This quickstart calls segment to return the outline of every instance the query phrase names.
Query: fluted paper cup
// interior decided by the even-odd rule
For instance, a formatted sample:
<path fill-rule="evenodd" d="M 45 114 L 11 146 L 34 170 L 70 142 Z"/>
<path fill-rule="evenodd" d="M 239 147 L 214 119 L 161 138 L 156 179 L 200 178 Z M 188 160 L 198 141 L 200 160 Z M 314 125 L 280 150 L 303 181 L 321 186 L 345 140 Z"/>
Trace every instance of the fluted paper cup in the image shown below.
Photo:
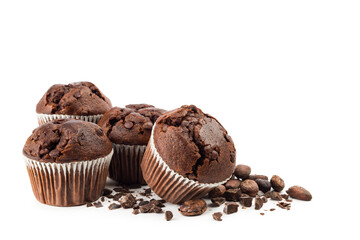
<path fill-rule="evenodd" d="M 38 124 L 41 125 L 50 121 L 57 119 L 67 119 L 71 118 L 72 119 L 76 119 L 94 123 L 98 123 L 98 122 L 101 118 L 103 115 L 104 114 L 93 115 L 83 116 L 77 115 L 73 115 L 55 114 L 37 114 Z"/>
<path fill-rule="evenodd" d="M 42 162 L 24 157 L 34 195 L 39 202 L 49 205 L 58 206 L 73 206 L 80 205 L 97 200 L 100 197 L 105 186 L 109 166 L 113 152 L 112 150 L 111 153 L 104 157 L 87 161 L 80 161 L 65 163 L 52 163 Z"/>
<path fill-rule="evenodd" d="M 153 137 L 155 126 L 154 125 L 152 133 L 143 158 L 141 165 L 143 176 L 146 182 L 149 186 L 158 196 L 167 201 L 175 204 L 184 202 L 184 201 L 192 199 L 197 199 L 203 197 L 214 188 L 219 185 L 227 182 L 230 177 L 224 181 L 216 183 L 200 183 L 182 176 L 171 169 L 169 167 L 161 157 L 157 151 L 154 144 Z"/>
<path fill-rule="evenodd" d="M 114 153 L 110 164 L 109 171 L 109 177 L 114 180 L 121 183 L 128 184 L 146 184 L 143 178 L 140 164 L 141 164 L 142 159 L 147 145 L 133 145 L 113 144 Z"/>

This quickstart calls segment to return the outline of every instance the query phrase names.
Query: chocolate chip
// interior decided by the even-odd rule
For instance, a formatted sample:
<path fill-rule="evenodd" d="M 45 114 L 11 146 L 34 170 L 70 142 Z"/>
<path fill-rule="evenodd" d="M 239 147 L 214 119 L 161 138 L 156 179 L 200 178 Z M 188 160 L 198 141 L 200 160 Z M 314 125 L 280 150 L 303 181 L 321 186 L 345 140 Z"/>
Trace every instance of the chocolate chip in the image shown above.
<path fill-rule="evenodd" d="M 210 198 L 220 197 L 224 195 L 222 194 L 224 194 L 226 190 L 225 186 L 221 185 L 220 185 L 216 187 L 211 190 L 208 195 L 209 195 Z"/>
<path fill-rule="evenodd" d="M 251 172 L 251 168 L 249 166 L 241 164 L 237 165 L 234 171 L 234 175 L 238 178 L 240 179 L 244 179 L 248 178 Z"/>
<path fill-rule="evenodd" d="M 159 207 L 154 205 L 155 204 L 148 203 L 150 204 L 143 205 L 139 207 L 140 212 L 143 213 L 161 213 L 162 211 L 163 210 Z"/>
<path fill-rule="evenodd" d="M 222 218 L 222 213 L 220 212 L 216 212 L 212 214 L 213 219 L 217 221 L 222 221 L 221 216 Z"/>
<path fill-rule="evenodd" d="M 275 211 L 276 209 L 275 208 L 271 208 L 270 211 Z"/>
<path fill-rule="evenodd" d="M 284 202 L 280 202 L 276 205 L 283 209 L 285 209 L 290 210 L 291 206 L 291 204 L 289 203 Z"/>
<path fill-rule="evenodd" d="M 124 194 L 125 193 L 118 193 L 114 195 L 113 198 L 114 201 L 119 201 L 120 199 Z"/>
<path fill-rule="evenodd" d="M 125 121 L 124 127 L 128 129 L 131 129 L 133 126 L 134 125 L 133 122 L 129 121 L 127 121 L 126 123 Z"/>
<path fill-rule="evenodd" d="M 78 89 L 78 91 L 75 91 L 73 95 L 76 99 L 80 98 L 81 97 L 81 93 Z"/>
<path fill-rule="evenodd" d="M 155 199 L 151 199 L 149 203 L 155 206 L 160 207 L 161 208 L 166 206 L 160 201 Z"/>
<path fill-rule="evenodd" d="M 132 214 L 136 215 L 140 213 L 139 209 L 133 209 Z"/>
<path fill-rule="evenodd" d="M 240 187 L 241 181 L 237 179 L 232 179 L 230 180 L 225 183 L 225 187 L 228 189 L 235 189 Z"/>
<path fill-rule="evenodd" d="M 259 188 L 259 190 L 260 190 L 264 193 L 268 192 L 268 190 L 269 192 L 271 188 L 271 184 L 268 180 L 260 179 L 256 179 L 255 181 L 257 184 Z"/>
<path fill-rule="evenodd" d="M 98 136 L 103 136 L 104 134 L 103 130 L 101 129 L 103 128 L 97 128 L 95 131 Z"/>
<path fill-rule="evenodd" d="M 273 175 L 270 181 L 272 187 L 275 191 L 280 192 L 284 189 L 285 185 L 284 181 L 279 176 L 275 175 Z"/>
<path fill-rule="evenodd" d="M 92 207 L 94 205 L 92 203 L 88 203 L 87 202 L 86 207 Z"/>
<path fill-rule="evenodd" d="M 55 149 L 49 152 L 49 156 L 52 158 L 55 158 L 59 157 L 60 153 L 60 151 L 59 150 L 55 148 Z"/>
<path fill-rule="evenodd" d="M 234 201 L 234 202 L 238 201 L 241 194 L 241 190 L 239 189 L 229 189 L 224 193 L 224 197 L 225 197 L 227 201 Z"/>
<path fill-rule="evenodd" d="M 251 207 L 252 205 L 252 197 L 248 196 L 250 195 L 245 194 L 241 194 L 240 198 L 239 199 L 240 204 L 245 207 Z"/>
<path fill-rule="evenodd" d="M 259 190 L 259 188 L 257 184 L 254 180 L 247 179 L 242 182 L 241 181 L 240 188 L 243 194 L 244 193 L 245 193 L 253 197 L 255 197 Z"/>
<path fill-rule="evenodd" d="M 143 128 L 147 130 L 151 130 L 153 126 L 153 123 L 151 122 L 147 122 L 143 124 Z"/>
<path fill-rule="evenodd" d="M 276 200 L 281 201 L 282 199 L 282 197 L 280 193 L 275 191 L 270 191 L 266 193 L 265 196 L 272 199 L 272 200 Z"/>
<path fill-rule="evenodd" d="M 212 152 L 212 149 L 210 145 L 206 145 L 204 148 L 205 154 L 208 154 Z"/>
<path fill-rule="evenodd" d="M 211 198 L 212 206 L 217 207 L 223 204 L 226 200 L 224 197 L 217 197 L 215 198 Z"/>
<path fill-rule="evenodd" d="M 112 192 L 112 190 L 105 188 L 104 189 L 102 193 L 102 196 L 106 196 L 111 194 Z"/>
<path fill-rule="evenodd" d="M 141 206 L 146 205 L 150 203 L 149 201 L 139 201 L 141 202 L 137 205 Z"/>
<path fill-rule="evenodd" d="M 232 202 L 228 202 L 230 203 L 225 203 L 225 208 L 224 206 L 223 212 L 226 214 L 230 214 L 234 213 L 238 211 L 239 204 Z"/>
<path fill-rule="evenodd" d="M 122 207 L 121 206 L 120 204 L 113 203 L 109 205 L 108 208 L 110 210 L 118 209 Z"/>
<path fill-rule="evenodd" d="M 257 196 L 255 199 L 255 210 L 258 210 L 262 208 L 264 202 L 263 202 L 262 198 L 261 198 Z"/>
<path fill-rule="evenodd" d="M 218 153 L 217 151 L 213 150 L 211 154 L 211 158 L 212 160 L 216 160 L 217 159 L 219 154 Z"/>
<path fill-rule="evenodd" d="M 206 210 L 207 209 L 207 205 L 205 201 L 201 199 L 198 199 L 194 200 L 190 200 L 186 201 L 182 204 L 181 205 L 179 209 L 178 209 L 181 214 L 185 216 L 195 216 L 203 214 Z"/>
<path fill-rule="evenodd" d="M 264 216 L 265 213 L 260 213 L 260 215 Z"/>
<path fill-rule="evenodd" d="M 173 217 L 173 213 L 170 211 L 166 211 L 165 214 L 165 219 L 166 221 L 170 221 Z"/>
<path fill-rule="evenodd" d="M 125 208 L 132 208 L 135 203 L 136 203 L 136 199 L 135 198 L 131 193 L 128 193 L 121 197 L 121 199 L 119 201 L 122 207 Z"/>
<path fill-rule="evenodd" d="M 291 186 L 286 192 L 293 198 L 306 201 L 310 201 L 312 198 L 312 196 L 310 192 L 304 188 L 299 186 Z"/>

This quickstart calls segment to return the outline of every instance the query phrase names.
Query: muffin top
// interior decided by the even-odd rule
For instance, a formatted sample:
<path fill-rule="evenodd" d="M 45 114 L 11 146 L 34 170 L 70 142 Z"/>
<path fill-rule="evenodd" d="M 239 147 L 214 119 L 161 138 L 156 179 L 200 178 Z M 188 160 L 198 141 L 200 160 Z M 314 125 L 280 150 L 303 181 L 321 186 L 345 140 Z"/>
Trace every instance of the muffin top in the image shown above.
<path fill-rule="evenodd" d="M 58 84 L 51 86 L 37 104 L 36 109 L 36 113 L 49 114 L 81 115 L 95 115 L 104 113 L 112 107 L 110 100 L 104 95 L 100 91 L 93 83 L 87 82 L 78 82 L 76 83 L 68 84 L 66 85 L 62 84 Z"/>
<path fill-rule="evenodd" d="M 157 108 L 151 105 L 143 104 L 131 104 L 124 107 L 124 108 L 115 107 L 105 113 L 98 123 L 99 126 L 101 127 L 112 142 L 117 144 L 134 145 L 146 145 L 150 137 L 153 125 L 159 116 L 165 112 L 165 110 Z"/>
<path fill-rule="evenodd" d="M 26 157 L 43 162 L 50 162 L 63 163 L 79 161 L 92 160 L 103 157 L 109 154 L 112 149 L 112 145 L 102 129 L 96 124 L 79 120 L 69 119 L 62 119 L 60 120 L 55 120 L 44 124 L 35 129 L 27 140 L 23 149 L 23 153 Z"/>
<path fill-rule="evenodd" d="M 221 124 L 216 119 L 209 115 L 203 113 L 200 109 L 193 105 L 189 106 L 183 106 L 177 109 L 167 112 L 157 119 L 153 132 L 154 145 L 159 154 L 171 169 L 184 177 L 203 183 L 215 183 L 223 181 L 231 176 L 235 166 L 236 156 L 236 152 L 233 141 Z"/>

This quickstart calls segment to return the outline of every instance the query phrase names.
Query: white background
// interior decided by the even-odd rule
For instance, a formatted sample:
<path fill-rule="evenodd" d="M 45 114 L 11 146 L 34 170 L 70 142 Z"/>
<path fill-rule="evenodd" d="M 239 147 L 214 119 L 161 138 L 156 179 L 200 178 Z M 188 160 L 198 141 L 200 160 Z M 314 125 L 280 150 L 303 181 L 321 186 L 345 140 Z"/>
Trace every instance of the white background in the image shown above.
<path fill-rule="evenodd" d="M 105 239 L 113 238 L 180 239 L 257 239 L 358 238 L 359 190 L 358 163 L 360 159 L 360 116 L 359 112 L 360 48 L 360 1 L 209 1 L 30 1 L 2 0 L 0 7 L 1 153 L 0 181 L 1 185 L 0 239 L 13 239 L 17 237 L 35 239 Z M 61 208 L 42 205 L 33 196 L 22 156 L 22 146 L 36 125 L 35 105 L 48 88 L 54 83 L 66 83 L 85 80 L 94 82 L 118 107 L 131 103 L 148 103 L 166 109 L 173 109 L 184 104 L 194 104 L 217 118 L 232 136 L 237 148 L 237 162 L 251 165 L 254 173 L 270 175 L 278 174 L 285 180 L 287 187 L 296 184 L 303 186 L 313 193 L 313 202 L 294 201 L 291 211 L 278 209 L 261 217 L 259 212 L 252 209 L 224 217 L 222 222 L 213 221 L 210 210 L 200 217 L 186 218 L 177 213 L 176 206 L 168 206 L 174 213 L 174 221 L 166 222 L 163 215 L 150 214 L 132 215 L 131 211 L 99 209 L 82 207 Z M 272 208 L 271 202 L 265 209 Z"/>

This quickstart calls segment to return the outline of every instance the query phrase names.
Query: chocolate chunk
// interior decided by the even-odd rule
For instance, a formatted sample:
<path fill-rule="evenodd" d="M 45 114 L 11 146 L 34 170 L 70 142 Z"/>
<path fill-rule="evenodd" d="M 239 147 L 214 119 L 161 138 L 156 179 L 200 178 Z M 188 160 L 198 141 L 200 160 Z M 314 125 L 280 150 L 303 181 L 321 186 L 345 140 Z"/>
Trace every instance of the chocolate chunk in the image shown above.
<path fill-rule="evenodd" d="M 230 214 L 234 213 L 238 211 L 239 204 L 232 202 L 228 202 L 230 203 L 225 203 L 225 208 L 224 206 L 223 212 L 226 214 Z"/>
<path fill-rule="evenodd" d="M 270 181 L 272 187 L 275 191 L 280 192 L 284 189 L 285 185 L 283 179 L 276 175 L 273 175 Z"/>
<path fill-rule="evenodd" d="M 310 192 L 304 188 L 299 186 L 292 186 L 286 191 L 290 196 L 291 197 L 297 199 L 306 201 L 310 201 L 312 198 L 312 196 Z"/>
<path fill-rule="evenodd" d="M 257 179 L 254 181 L 258 184 L 259 190 L 263 192 L 264 193 L 268 192 L 269 190 L 270 192 L 271 187 L 271 183 L 267 180 L 261 179 Z"/>
<path fill-rule="evenodd" d="M 119 201 L 119 199 L 125 194 L 123 193 L 118 193 L 114 195 L 113 198 L 114 201 Z"/>
<path fill-rule="evenodd" d="M 280 202 L 276 205 L 283 209 L 285 209 L 290 210 L 291 204 L 289 203 L 284 202 Z"/>
<path fill-rule="evenodd" d="M 263 197 L 261 198 L 264 204 L 265 203 L 268 201 L 267 198 L 268 197 Z"/>
<path fill-rule="evenodd" d="M 281 201 L 282 199 L 282 197 L 280 193 L 275 191 L 270 191 L 266 193 L 265 196 L 272 199 L 272 200 L 276 200 Z"/>
<path fill-rule="evenodd" d="M 244 179 L 248 178 L 251 172 L 251 168 L 249 166 L 241 164 L 240 164 L 236 166 L 234 173 L 236 177 L 240 179 Z"/>
<path fill-rule="evenodd" d="M 81 97 L 81 94 L 80 90 L 78 90 L 74 92 L 73 96 L 77 99 Z"/>
<path fill-rule="evenodd" d="M 181 205 L 179 209 L 178 209 L 181 214 L 185 216 L 195 216 L 203 214 L 206 210 L 207 209 L 207 205 L 205 201 L 201 199 L 198 199 L 194 200 L 190 200 L 186 201 L 182 204 Z"/>
<path fill-rule="evenodd" d="M 166 206 L 160 201 L 155 199 L 151 199 L 149 203 L 154 205 L 155 206 L 160 207 L 161 208 Z"/>
<path fill-rule="evenodd" d="M 94 205 L 92 203 L 88 203 L 87 202 L 86 207 L 92 207 Z"/>
<path fill-rule="evenodd" d="M 259 214 L 263 216 L 265 214 L 266 213 L 261 213 Z"/>
<path fill-rule="evenodd" d="M 135 203 L 136 203 L 136 199 L 135 198 L 131 193 L 127 193 L 126 195 L 122 196 L 120 200 L 119 201 L 122 207 L 125 208 L 132 208 Z"/>
<path fill-rule="evenodd" d="M 100 198 L 101 202 L 104 202 L 105 201 L 105 197 L 103 196 Z"/>
<path fill-rule="evenodd" d="M 275 208 L 271 208 L 270 211 L 275 211 L 276 209 Z"/>
<path fill-rule="evenodd" d="M 97 208 L 103 207 L 102 203 L 98 201 L 99 202 L 94 202 L 93 205 Z"/>
<path fill-rule="evenodd" d="M 236 179 L 232 179 L 230 180 L 225 183 L 225 187 L 228 189 L 235 189 L 240 187 L 241 181 Z"/>
<path fill-rule="evenodd" d="M 151 122 L 147 122 L 143 124 L 143 128 L 149 130 L 151 130 L 153 126 L 153 123 Z"/>
<path fill-rule="evenodd" d="M 170 211 L 165 211 L 165 219 L 166 221 L 170 221 L 173 217 L 173 213 Z"/>
<path fill-rule="evenodd" d="M 162 211 L 163 210 L 159 207 L 154 205 L 155 204 L 148 203 L 150 204 L 143 205 L 139 207 L 140 212 L 143 213 L 161 213 Z"/>
<path fill-rule="evenodd" d="M 289 195 L 287 194 L 282 194 L 280 195 L 284 198 L 283 199 L 287 200 L 289 197 Z"/>
<path fill-rule="evenodd" d="M 241 181 L 240 188 L 242 192 L 247 194 L 253 197 L 255 197 L 259 190 L 259 188 L 257 184 L 254 180 L 247 179 L 242 182 Z"/>
<path fill-rule="evenodd" d="M 240 198 L 239 199 L 240 204 L 245 207 L 251 207 L 252 205 L 252 197 L 248 196 L 250 195 L 245 194 L 241 194 Z"/>
<path fill-rule="evenodd" d="M 223 204 L 226 200 L 224 197 L 217 197 L 215 198 L 211 198 L 212 206 L 217 207 Z"/>
<path fill-rule="evenodd" d="M 102 193 L 102 196 L 107 196 L 111 194 L 112 192 L 112 190 L 105 188 L 104 189 Z"/>
<path fill-rule="evenodd" d="M 228 189 L 224 194 L 225 199 L 228 201 L 234 201 L 234 202 L 238 201 L 241 194 L 241 190 L 239 189 Z"/>
<path fill-rule="evenodd" d="M 212 160 L 216 160 L 217 159 L 219 155 L 217 151 L 213 150 L 211 154 L 211 158 Z"/>
<path fill-rule="evenodd" d="M 136 215 L 140 213 L 139 209 L 133 209 L 132 214 Z"/>
<path fill-rule="evenodd" d="M 255 199 L 255 210 L 258 210 L 262 208 L 264 202 L 263 202 L 262 198 L 261 198 L 257 196 Z"/>
<path fill-rule="evenodd" d="M 223 196 L 224 192 L 225 194 L 226 189 L 224 185 L 220 185 L 216 187 L 211 190 L 208 195 L 209 195 L 210 198 L 220 197 Z"/>
<path fill-rule="evenodd" d="M 222 221 L 222 217 L 221 219 L 222 215 L 222 213 L 220 212 L 216 212 L 212 214 L 213 219 L 217 221 Z"/>
<path fill-rule="evenodd" d="M 257 179 L 261 179 L 268 180 L 268 177 L 264 175 L 249 175 L 248 179 L 254 180 L 255 181 Z"/>
<path fill-rule="evenodd" d="M 146 205 L 150 203 L 149 201 L 139 201 L 141 202 L 137 205 L 141 206 Z"/>
<path fill-rule="evenodd" d="M 120 204 L 113 203 L 109 205 L 108 208 L 110 210 L 118 209 L 122 207 L 121 206 Z"/>

